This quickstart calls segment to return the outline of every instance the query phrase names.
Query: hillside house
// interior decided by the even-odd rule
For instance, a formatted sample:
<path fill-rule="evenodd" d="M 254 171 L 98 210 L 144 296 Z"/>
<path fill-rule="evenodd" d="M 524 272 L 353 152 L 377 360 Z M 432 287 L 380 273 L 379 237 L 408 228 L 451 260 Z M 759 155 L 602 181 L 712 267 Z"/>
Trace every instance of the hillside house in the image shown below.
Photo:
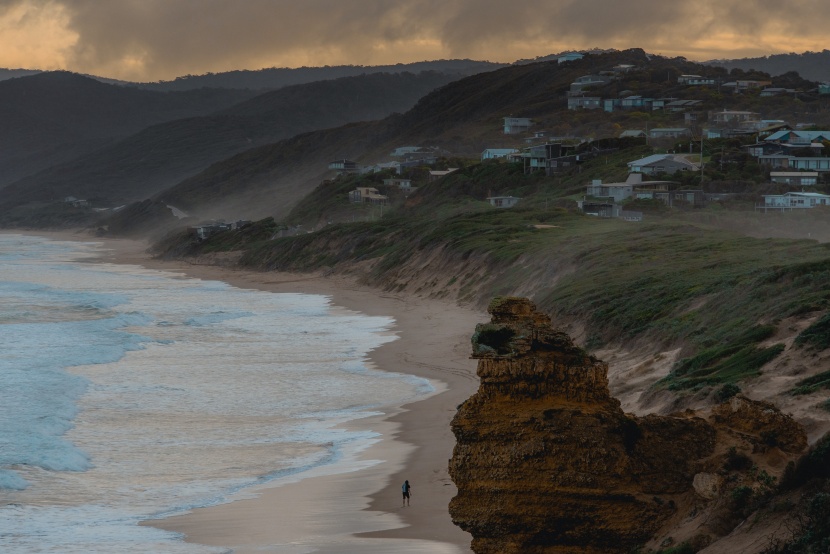
<path fill-rule="evenodd" d="M 354 190 L 349 192 L 349 198 L 350 202 L 355 203 L 386 204 L 388 200 L 387 196 L 379 193 L 378 189 L 373 187 L 358 187 Z"/>
<path fill-rule="evenodd" d="M 601 202 L 582 200 L 577 202 L 577 206 L 587 215 L 605 218 L 618 218 L 627 221 L 631 221 L 638 222 L 643 220 L 643 213 L 638 211 L 624 210 L 622 206 L 611 202 Z"/>
<path fill-rule="evenodd" d="M 572 110 L 577 110 L 584 109 L 589 110 L 602 108 L 602 98 L 594 96 L 569 96 L 567 99 L 567 109 Z"/>
<path fill-rule="evenodd" d="M 89 207 L 91 203 L 85 199 L 79 199 L 73 196 L 68 196 L 64 198 L 64 203 L 70 204 L 72 206 L 76 208 Z"/>
<path fill-rule="evenodd" d="M 520 134 L 526 132 L 534 124 L 530 118 L 520 117 L 504 117 L 503 134 Z"/>
<path fill-rule="evenodd" d="M 613 81 L 613 77 L 606 75 L 588 75 L 577 78 L 570 86 L 570 93 L 575 94 L 581 93 L 583 89 L 591 87 L 599 87 L 604 85 Z"/>
<path fill-rule="evenodd" d="M 497 208 L 510 208 L 516 205 L 521 199 L 521 198 L 510 196 L 495 196 L 491 197 L 488 197 L 487 200 L 491 205 Z"/>
<path fill-rule="evenodd" d="M 826 172 L 830 171 L 830 157 L 805 157 L 782 154 L 765 154 L 758 157 L 759 163 L 773 169 L 800 171 L 809 171 Z"/>
<path fill-rule="evenodd" d="M 513 154 L 519 151 L 514 148 L 488 148 L 483 151 L 481 155 L 481 159 L 482 161 L 490 159 L 505 158 L 512 154 Z"/>
<path fill-rule="evenodd" d="M 640 193 L 649 193 L 655 191 L 667 191 L 671 181 L 642 181 L 642 173 L 631 173 L 624 183 L 604 183 L 600 180 L 593 180 L 591 184 L 586 186 L 586 196 L 597 198 L 606 198 L 617 202 L 621 202 L 629 198 L 636 197 L 640 197 Z M 649 198 L 652 196 L 645 196 Z"/>
<path fill-rule="evenodd" d="M 629 171 L 633 173 L 655 174 L 660 173 L 674 173 L 678 171 L 695 171 L 699 170 L 699 166 L 691 162 L 682 156 L 673 154 L 656 154 L 644 158 L 628 162 Z"/>
<path fill-rule="evenodd" d="M 756 129 L 761 127 L 761 118 L 759 113 L 747 111 L 727 110 L 723 110 L 718 112 L 711 112 L 709 115 L 709 121 L 716 126 L 720 126 L 736 128 L 751 128 Z"/>
<path fill-rule="evenodd" d="M 557 59 L 557 63 L 560 64 L 572 61 L 580 60 L 584 57 L 583 54 L 576 52 L 567 53 L 560 55 Z"/>
<path fill-rule="evenodd" d="M 818 93 L 821 95 L 826 95 L 830 94 L 830 83 L 823 83 L 818 85 Z"/>
<path fill-rule="evenodd" d="M 390 156 L 395 157 L 403 157 L 409 154 L 418 153 L 422 152 L 422 147 L 418 146 L 402 146 L 404 147 L 399 147 L 390 153 Z"/>
<path fill-rule="evenodd" d="M 356 162 L 345 159 L 341 160 L 336 160 L 328 164 L 328 169 L 338 172 L 338 174 L 360 173 L 360 168 Z"/>
<path fill-rule="evenodd" d="M 647 136 L 644 130 L 624 130 L 619 136 L 619 138 L 646 138 Z"/>
<path fill-rule="evenodd" d="M 699 75 L 688 74 L 679 76 L 677 80 L 678 84 L 689 86 L 712 86 L 717 84 L 717 80 L 713 78 L 703 77 Z"/>
<path fill-rule="evenodd" d="M 455 172 L 460 168 L 449 168 L 446 170 L 433 170 L 429 171 L 429 182 L 433 182 Z"/>
<path fill-rule="evenodd" d="M 384 185 L 389 186 L 395 186 L 404 191 L 410 191 L 412 188 L 412 180 L 403 178 L 389 178 L 383 180 Z"/>
<path fill-rule="evenodd" d="M 649 130 L 649 137 L 653 139 L 674 139 L 682 137 L 687 137 L 691 136 L 691 131 L 687 128 L 656 128 Z"/>
<path fill-rule="evenodd" d="M 830 206 L 830 195 L 811 192 L 789 192 L 779 195 L 764 195 L 764 204 L 760 206 L 756 206 L 756 209 L 766 211 L 774 210 L 787 211 L 797 209 L 805 209 L 814 208 L 818 206 Z"/>
<path fill-rule="evenodd" d="M 643 191 L 636 194 L 637 199 L 649 199 L 660 200 L 669 207 L 694 208 L 699 208 L 705 206 L 706 200 L 705 194 L 703 190 L 655 190 L 653 191 Z"/>
<path fill-rule="evenodd" d="M 796 186 L 813 186 L 817 184 L 818 180 L 818 172 L 770 172 L 770 181 L 774 183 L 791 185 Z"/>
<path fill-rule="evenodd" d="M 824 130 L 812 131 L 785 129 L 774 133 L 765 138 L 766 142 L 782 143 L 805 145 L 803 144 L 819 143 L 823 141 L 830 141 L 830 131 Z"/>

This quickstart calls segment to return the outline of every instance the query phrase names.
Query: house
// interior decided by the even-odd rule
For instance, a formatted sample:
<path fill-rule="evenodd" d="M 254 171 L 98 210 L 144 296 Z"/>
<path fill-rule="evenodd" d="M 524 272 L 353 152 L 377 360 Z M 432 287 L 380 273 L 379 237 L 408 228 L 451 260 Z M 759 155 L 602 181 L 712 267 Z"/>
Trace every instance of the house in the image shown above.
<path fill-rule="evenodd" d="M 570 93 L 580 93 L 585 88 L 602 86 L 612 81 L 613 77 L 605 75 L 587 75 L 577 78 L 570 86 Z"/>
<path fill-rule="evenodd" d="M 429 171 L 429 182 L 435 181 L 452 173 L 458 171 L 459 168 L 449 168 L 446 170 L 433 170 Z"/>
<path fill-rule="evenodd" d="M 354 190 L 349 192 L 349 200 L 353 203 L 386 204 L 388 197 L 385 195 L 380 194 L 376 187 L 358 187 Z"/>
<path fill-rule="evenodd" d="M 804 209 L 813 208 L 819 206 L 830 206 L 830 195 L 811 192 L 789 192 L 779 195 L 764 195 L 764 204 L 760 206 L 756 206 L 756 209 L 765 211 L 774 210 L 786 211 L 796 209 Z"/>
<path fill-rule="evenodd" d="M 705 194 L 703 190 L 657 190 L 653 191 L 645 191 L 637 193 L 636 197 L 640 199 L 650 199 L 659 200 L 670 207 L 680 207 L 695 208 L 704 207 L 706 200 Z"/>
<path fill-rule="evenodd" d="M 618 218 L 627 221 L 643 221 L 643 213 L 638 211 L 624 210 L 621 205 L 610 202 L 602 202 L 583 200 L 579 200 L 577 204 L 584 214 L 604 218 Z"/>
<path fill-rule="evenodd" d="M 650 130 L 649 131 L 649 137 L 653 139 L 670 138 L 688 137 L 691 136 L 691 131 L 687 128 L 655 128 Z"/>
<path fill-rule="evenodd" d="M 830 157 L 806 157 L 783 154 L 764 154 L 757 157 L 759 163 L 774 169 L 780 169 L 796 171 L 809 171 L 826 172 L 830 171 Z"/>
<path fill-rule="evenodd" d="M 697 75 L 682 75 L 678 77 L 678 83 L 683 85 L 690 86 L 711 86 L 716 84 L 716 80 L 712 78 L 708 78 Z"/>
<path fill-rule="evenodd" d="M 811 131 L 786 129 L 773 133 L 765 138 L 767 142 L 798 144 L 807 144 L 815 142 L 830 141 L 830 131 L 825 130 Z"/>
<path fill-rule="evenodd" d="M 389 186 L 396 186 L 404 191 L 410 191 L 412 188 L 412 180 L 403 178 L 389 178 L 383 180 L 384 185 Z"/>
<path fill-rule="evenodd" d="M 345 159 L 330 162 L 328 165 L 329 170 L 333 170 L 338 172 L 338 174 L 358 173 L 360 169 L 357 163 L 353 161 Z"/>
<path fill-rule="evenodd" d="M 234 229 L 234 224 L 228 224 L 221 221 L 217 222 L 213 222 L 192 227 L 190 229 L 196 236 L 200 240 L 204 240 L 218 233 Z"/>
<path fill-rule="evenodd" d="M 403 157 L 409 154 L 421 152 L 422 148 L 418 146 L 405 146 L 403 147 L 397 147 L 394 151 L 390 153 L 390 156 L 395 157 Z"/>
<path fill-rule="evenodd" d="M 795 94 L 797 91 L 794 89 L 790 89 L 779 87 L 767 87 L 762 90 L 759 94 L 759 96 L 764 97 L 768 97 L 777 96 L 783 94 Z"/>
<path fill-rule="evenodd" d="M 813 186 L 817 184 L 818 178 L 818 172 L 813 172 L 806 171 L 802 172 L 770 172 L 770 181 L 774 183 L 784 184 L 798 186 Z"/>
<path fill-rule="evenodd" d="M 639 193 L 651 191 L 666 191 L 671 183 L 670 181 L 642 181 L 642 173 L 631 173 L 624 183 L 604 183 L 600 180 L 593 180 L 591 184 L 586 186 L 586 196 L 598 198 L 607 198 L 617 202 L 621 202 L 629 198 L 635 197 L 639 197 Z"/>
<path fill-rule="evenodd" d="M 520 117 L 504 117 L 503 134 L 519 134 L 527 131 L 534 124 L 530 118 Z"/>
<path fill-rule="evenodd" d="M 624 130 L 619 136 L 619 138 L 646 138 L 646 133 L 642 130 Z"/>
<path fill-rule="evenodd" d="M 682 156 L 673 154 L 656 154 L 627 163 L 630 172 L 647 174 L 666 173 L 673 173 L 677 171 L 695 171 L 699 170 L 699 166 L 691 162 Z"/>
<path fill-rule="evenodd" d="M 583 54 L 576 52 L 567 53 L 560 55 L 557 59 L 557 63 L 560 64 L 572 61 L 580 60 L 584 57 Z"/>
<path fill-rule="evenodd" d="M 511 154 L 518 152 L 518 150 L 514 148 L 488 148 L 483 151 L 481 155 L 481 159 L 482 161 L 490 159 L 504 158 L 507 157 Z"/>
<path fill-rule="evenodd" d="M 724 110 L 717 112 L 711 112 L 709 115 L 709 121 L 715 125 L 731 127 L 750 128 L 758 128 L 761 121 L 760 114 L 756 112 L 731 110 Z"/>
<path fill-rule="evenodd" d="M 567 99 L 567 109 L 571 110 L 586 109 L 598 109 L 602 108 L 602 98 L 594 96 L 569 96 Z"/>
<path fill-rule="evenodd" d="M 818 85 L 818 91 L 820 95 L 825 95 L 830 94 L 830 83 L 823 83 Z"/>
<path fill-rule="evenodd" d="M 76 208 L 86 207 L 90 207 L 90 202 L 85 199 L 79 199 L 73 196 L 67 196 L 64 200 L 65 203 L 67 203 Z"/>
<path fill-rule="evenodd" d="M 694 107 L 702 102 L 699 100 L 673 100 L 664 104 L 664 110 L 672 112 L 682 112 Z"/>
<path fill-rule="evenodd" d="M 489 203 L 493 206 L 497 208 L 510 208 L 516 205 L 521 199 L 521 198 L 510 196 L 495 196 L 493 197 L 488 197 L 487 199 Z"/>

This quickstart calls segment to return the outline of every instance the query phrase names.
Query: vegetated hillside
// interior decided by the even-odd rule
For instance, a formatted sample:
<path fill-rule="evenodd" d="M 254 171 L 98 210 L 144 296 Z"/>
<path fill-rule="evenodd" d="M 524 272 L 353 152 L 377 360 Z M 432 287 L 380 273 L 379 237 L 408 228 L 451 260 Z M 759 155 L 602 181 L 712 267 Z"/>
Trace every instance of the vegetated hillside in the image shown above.
<path fill-rule="evenodd" d="M 762 57 L 725 60 L 712 60 L 704 63 L 708 65 L 723 67 L 729 70 L 737 68 L 747 71 L 752 70 L 764 72 L 774 76 L 795 71 L 804 78 L 814 81 L 830 82 L 830 50 L 825 49 L 820 52 L 807 51 L 800 54 L 792 53 L 771 55 Z"/>
<path fill-rule="evenodd" d="M 425 72 L 417 75 L 409 73 L 364 75 L 289 87 L 267 93 L 228 109 L 209 116 L 177 120 L 149 127 L 111 146 L 20 180 L 6 188 L 0 206 L 5 211 L 32 202 L 55 201 L 69 195 L 85 199 L 94 198 L 99 205 L 112 206 L 148 197 L 177 183 L 213 163 L 260 144 L 272 142 L 315 129 L 336 127 L 352 121 L 380 119 L 394 112 L 407 110 L 423 95 L 454 78 L 445 73 Z"/>
<path fill-rule="evenodd" d="M 521 135 L 502 135 L 502 118 L 509 115 L 531 117 L 536 122 L 534 128 L 556 136 L 591 137 L 617 137 L 623 129 L 685 126 L 682 113 L 621 111 L 610 113 L 599 110 L 568 110 L 565 94 L 574 80 L 583 75 L 609 70 L 618 64 L 631 64 L 636 68 L 589 93 L 611 98 L 631 94 L 701 100 L 697 111 L 704 114 L 709 110 L 750 109 L 770 118 L 803 119 L 807 112 L 816 125 L 830 124 L 828 99 L 781 97 L 762 98 L 756 94 L 728 95 L 711 88 L 678 86 L 676 77 L 687 72 L 719 77 L 727 74 L 723 68 L 707 67 L 680 59 L 670 59 L 646 55 L 641 49 L 591 55 L 581 60 L 564 64 L 549 62 L 512 66 L 454 81 L 423 97 L 412 109 L 400 116 L 390 117 L 378 128 L 375 124 L 357 125 L 342 129 L 323 131 L 272 145 L 223 162 L 208 171 L 174 187 L 164 197 L 200 210 L 211 208 L 210 203 L 221 198 L 224 204 L 245 209 L 245 199 L 254 200 L 247 215 L 271 215 L 282 217 L 296 200 L 312 189 L 326 175 L 325 162 L 346 157 L 367 164 L 390 160 L 389 153 L 396 146 L 411 145 L 433 146 L 457 157 L 477 157 L 485 147 L 522 147 L 526 145 Z M 262 210 L 270 206 L 276 207 L 270 214 Z M 204 195 L 203 189 L 215 191 Z"/>
<path fill-rule="evenodd" d="M 455 60 L 440 60 L 391 65 L 369 66 L 356 65 L 290 68 L 268 68 L 257 70 L 243 70 L 182 76 L 170 81 L 165 81 L 128 84 L 141 88 L 161 91 L 188 90 L 206 87 L 213 88 L 236 88 L 258 90 L 276 89 L 289 86 L 324 80 L 329 80 L 375 73 L 394 73 L 434 71 L 458 77 L 476 74 L 503 67 L 507 64 L 465 59 Z"/>
<path fill-rule="evenodd" d="M 253 96 L 249 91 L 207 89 L 172 93 L 153 92 L 104 84 L 90 78 L 67 72 L 47 72 L 29 76 L 0 81 L 0 188 L 24 176 L 90 152 L 151 125 L 166 121 L 210 113 Z"/>

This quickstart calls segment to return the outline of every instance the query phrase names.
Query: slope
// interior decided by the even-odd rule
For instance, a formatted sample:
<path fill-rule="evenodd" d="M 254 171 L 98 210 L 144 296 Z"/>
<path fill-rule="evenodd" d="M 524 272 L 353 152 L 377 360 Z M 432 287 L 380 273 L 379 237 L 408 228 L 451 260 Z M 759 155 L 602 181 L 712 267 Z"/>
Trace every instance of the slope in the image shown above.
<path fill-rule="evenodd" d="M 446 74 L 426 72 L 416 75 L 410 73 L 366 75 L 294 86 L 267 93 L 210 116 L 176 120 L 150 127 L 113 145 L 23 179 L 7 187 L 0 208 L 6 210 L 31 202 L 54 201 L 68 195 L 85 198 L 95 198 L 98 205 L 115 205 L 144 198 L 171 186 L 214 162 L 246 149 L 315 129 L 339 126 L 352 121 L 380 119 L 391 113 L 408 109 L 423 95 L 454 78 Z"/>
<path fill-rule="evenodd" d="M 0 187 L 31 173 L 90 152 L 116 139 L 126 137 L 148 126 L 166 121 L 210 113 L 251 97 L 252 93 L 248 91 L 207 89 L 172 93 L 153 92 L 104 84 L 90 78 L 67 72 L 46 72 L 33 75 L 10 79 L 0 82 L 0 166 Z"/>

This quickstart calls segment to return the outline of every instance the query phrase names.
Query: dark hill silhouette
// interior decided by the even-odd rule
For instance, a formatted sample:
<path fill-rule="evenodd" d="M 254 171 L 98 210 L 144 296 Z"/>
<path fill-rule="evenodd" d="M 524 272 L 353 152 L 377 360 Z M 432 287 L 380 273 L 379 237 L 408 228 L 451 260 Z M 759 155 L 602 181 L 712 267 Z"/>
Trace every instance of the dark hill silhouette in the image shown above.
<path fill-rule="evenodd" d="M 184 92 L 164 93 L 104 84 L 94 79 L 67 72 L 45 72 L 0 82 L 0 187 L 23 176 L 92 151 L 119 138 L 126 137 L 148 126 L 166 121 L 210 113 L 251 97 L 249 91 L 204 89 Z"/>
<path fill-rule="evenodd" d="M 796 71 L 803 78 L 813 81 L 830 82 L 830 50 L 825 49 L 820 52 L 812 52 L 780 54 L 761 57 L 724 60 L 712 60 L 704 63 L 708 65 L 719 66 L 731 70 L 736 68 L 746 71 L 755 70 L 764 72 L 774 76 Z"/>
<path fill-rule="evenodd" d="M 282 87 L 324 80 L 328 80 L 374 73 L 394 73 L 435 71 L 459 77 L 471 75 L 504 67 L 506 64 L 463 59 L 461 60 L 440 60 L 391 65 L 369 66 L 352 65 L 290 68 L 269 68 L 257 70 L 243 70 L 182 76 L 170 81 L 139 83 L 129 83 L 134 86 L 151 90 L 167 91 L 176 90 L 187 90 L 204 87 L 219 88 L 247 88 L 255 90 L 277 89 Z"/>
<path fill-rule="evenodd" d="M 427 72 L 417 75 L 409 73 L 364 75 L 289 87 L 267 93 L 211 116 L 182 119 L 149 127 L 113 145 L 22 179 L 6 188 L 0 206 L 6 208 L 31 201 L 53 201 L 69 196 L 92 198 L 114 205 L 145 198 L 175 184 L 215 162 L 252 147 L 286 138 L 315 129 L 334 127 L 355 121 L 380 119 L 392 113 L 408 110 L 419 98 L 454 78 L 446 74 Z"/>

